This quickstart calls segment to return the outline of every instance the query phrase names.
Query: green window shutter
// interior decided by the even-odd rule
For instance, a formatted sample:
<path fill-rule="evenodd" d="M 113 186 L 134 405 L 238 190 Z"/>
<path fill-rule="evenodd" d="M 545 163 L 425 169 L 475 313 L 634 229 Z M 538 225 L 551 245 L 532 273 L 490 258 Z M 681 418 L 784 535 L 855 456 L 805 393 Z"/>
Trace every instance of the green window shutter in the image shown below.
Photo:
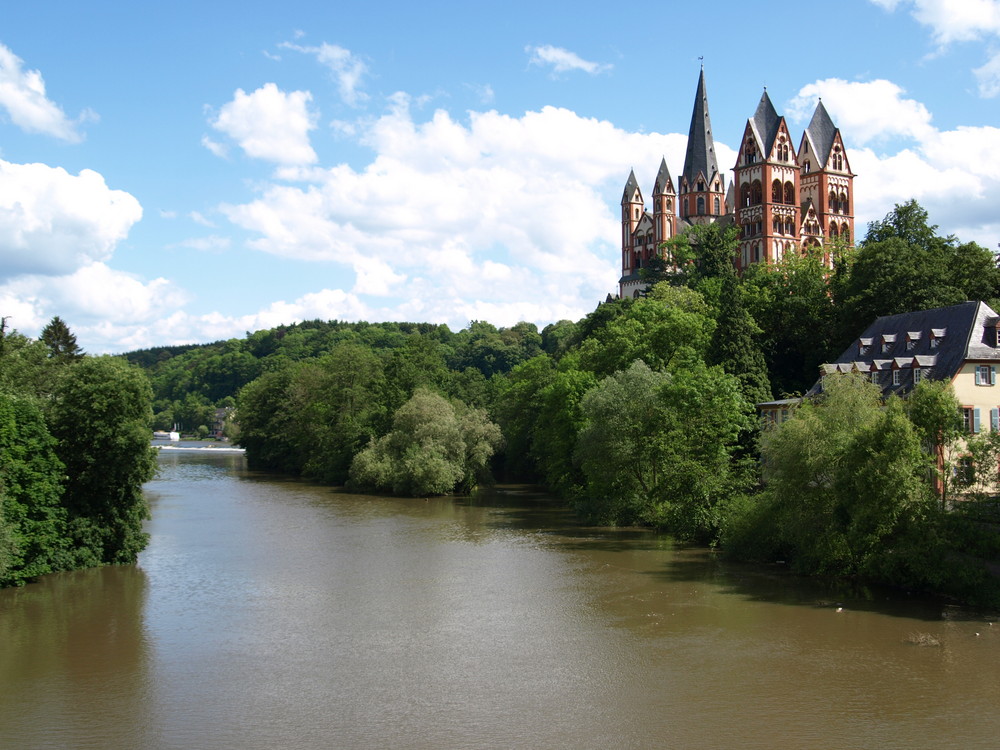
<path fill-rule="evenodd" d="M 980 409 L 975 407 L 973 417 L 973 433 L 979 433 L 981 429 L 980 414 Z"/>
<path fill-rule="evenodd" d="M 981 380 L 980 370 L 979 366 L 975 366 L 975 385 L 982 385 Z"/>
<path fill-rule="evenodd" d="M 990 385 L 994 385 L 997 383 L 996 374 L 996 366 L 991 366 L 990 371 L 991 369 Z"/>
<path fill-rule="evenodd" d="M 991 430 L 995 432 L 1000 431 L 1000 408 L 993 408 L 990 410 L 991 420 Z"/>

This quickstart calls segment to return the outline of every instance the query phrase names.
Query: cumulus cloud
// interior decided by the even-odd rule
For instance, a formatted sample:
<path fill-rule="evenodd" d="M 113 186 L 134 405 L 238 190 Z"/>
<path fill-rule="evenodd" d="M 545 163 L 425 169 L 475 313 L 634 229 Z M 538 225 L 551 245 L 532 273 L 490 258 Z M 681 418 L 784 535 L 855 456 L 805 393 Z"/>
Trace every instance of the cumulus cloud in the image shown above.
<path fill-rule="evenodd" d="M 280 257 L 339 264 L 353 269 L 356 279 L 352 294 L 380 297 L 396 296 L 395 313 L 464 326 L 463 316 L 491 309 L 522 310 L 522 314 L 580 318 L 617 286 L 620 221 L 615 208 L 631 164 L 651 184 L 662 155 L 666 154 L 676 173 L 682 166 L 686 139 L 681 135 L 637 134 L 551 106 L 518 118 L 493 112 L 472 112 L 465 122 L 440 110 L 424 123 L 413 119 L 405 96 L 396 96 L 392 110 L 368 125 L 362 139 L 377 155 L 363 170 L 348 166 L 283 168 L 253 201 L 219 207 L 232 223 L 254 234 L 249 246 Z M 720 158 L 736 160 L 732 150 L 720 144 Z"/>
<path fill-rule="evenodd" d="M 187 295 L 164 277 L 145 282 L 135 275 L 115 270 L 103 263 L 95 262 L 81 267 L 70 274 L 55 277 L 35 275 L 22 276 L 0 284 L 0 306 L 10 318 L 14 328 L 34 336 L 55 312 L 71 323 L 73 329 L 83 341 L 82 332 L 92 332 L 95 328 L 111 326 L 125 327 L 141 325 L 160 316 L 165 309 L 173 309 L 188 302 Z M 114 349 L 114 341 L 105 342 L 102 351 Z"/>
<path fill-rule="evenodd" d="M 109 189 L 102 176 L 91 170 L 82 170 L 76 177 L 62 169 L 40 164 L 15 164 L 0 160 L 0 280 L 24 274 L 66 275 L 89 263 L 106 261 L 142 215 L 142 209 L 138 201 L 126 191 Z"/>
<path fill-rule="evenodd" d="M 218 114 L 210 123 L 212 127 L 237 142 L 248 156 L 282 164 L 307 164 L 316 162 L 317 156 L 310 143 L 308 132 L 316 128 L 316 115 L 308 108 L 313 96 L 307 91 L 283 92 L 273 83 L 268 83 L 250 94 L 240 89 L 236 90 L 233 100 L 223 105 Z M 218 155 L 223 155 L 224 150 L 205 136 L 201 143 Z"/>
<path fill-rule="evenodd" d="M 25 70 L 21 59 L 4 45 L 0 43 L 0 105 L 14 124 L 27 132 L 46 134 L 71 143 L 81 142 L 82 136 L 77 129 L 78 122 L 97 118 L 89 109 L 82 114 L 79 121 L 75 122 L 68 118 L 59 106 L 47 98 L 45 84 L 41 74 L 38 70 Z"/>
<path fill-rule="evenodd" d="M 986 42 L 995 47 L 1000 41 L 1000 0 L 870 0 L 890 12 L 901 6 L 909 7 L 912 16 L 921 24 L 929 28 L 940 53 L 950 44 L 962 42 Z M 988 54 L 988 62 L 972 71 L 977 80 L 980 95 L 986 99 L 1000 95 L 1000 54 L 994 50 Z"/>
<path fill-rule="evenodd" d="M 611 70 L 613 66 L 609 64 L 602 64 L 585 60 L 575 53 L 566 49 L 549 45 L 529 46 L 524 49 L 529 56 L 529 64 L 541 66 L 551 66 L 553 73 L 560 73 L 577 70 L 585 72 L 593 75 Z"/>
<path fill-rule="evenodd" d="M 351 106 L 357 106 L 368 99 L 367 94 L 361 90 L 362 79 L 368 72 L 367 65 L 349 50 L 334 44 L 324 43 L 318 46 L 306 46 L 285 42 L 279 46 L 312 56 L 329 70 L 337 84 L 339 93 L 343 101 Z"/>
<path fill-rule="evenodd" d="M 842 130 L 850 132 L 854 143 L 865 144 L 897 137 L 921 140 L 933 133 L 930 113 L 922 103 L 904 97 L 905 90 L 890 81 L 882 79 L 866 82 L 854 82 L 834 78 L 817 81 L 804 86 L 788 104 L 789 115 L 800 121 L 810 118 L 818 100 L 822 99 L 828 111 L 837 113 L 836 123 Z"/>

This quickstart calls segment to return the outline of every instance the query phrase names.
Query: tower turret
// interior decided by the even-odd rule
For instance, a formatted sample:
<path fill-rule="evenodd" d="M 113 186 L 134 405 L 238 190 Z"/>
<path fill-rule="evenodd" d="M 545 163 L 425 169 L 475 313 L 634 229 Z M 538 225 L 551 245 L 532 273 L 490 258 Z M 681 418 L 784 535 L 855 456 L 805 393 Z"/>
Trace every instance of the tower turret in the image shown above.
<path fill-rule="evenodd" d="M 678 194 L 680 201 L 680 217 L 692 223 L 708 224 L 714 221 L 724 213 L 725 188 L 724 179 L 719 170 L 715 150 L 709 113 L 704 71 L 702 67 L 699 77 L 688 137 L 684 168 L 678 184 Z"/>
<path fill-rule="evenodd" d="M 817 217 L 823 237 L 832 244 L 838 241 L 852 244 L 854 236 L 853 177 L 840 133 L 820 99 L 800 142 L 798 157 L 801 179 L 801 199 L 810 201 Z M 833 259 L 826 257 L 828 264 Z"/>

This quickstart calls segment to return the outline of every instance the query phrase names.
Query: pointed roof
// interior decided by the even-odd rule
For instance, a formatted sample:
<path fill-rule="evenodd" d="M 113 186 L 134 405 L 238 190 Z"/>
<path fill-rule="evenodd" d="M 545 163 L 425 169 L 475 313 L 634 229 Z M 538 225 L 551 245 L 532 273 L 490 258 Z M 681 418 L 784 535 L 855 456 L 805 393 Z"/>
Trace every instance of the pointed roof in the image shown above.
<path fill-rule="evenodd" d="M 811 120 L 806 130 L 817 157 L 822 160 L 820 167 L 827 162 L 838 129 L 834 124 L 821 100 L 819 100 Z"/>
<path fill-rule="evenodd" d="M 669 193 L 674 193 L 674 189 L 672 179 L 666 163 L 665 158 L 661 158 L 661 163 L 656 178 L 654 190 L 654 195 Z"/>
<path fill-rule="evenodd" d="M 777 113 L 765 89 L 751 122 L 761 143 L 765 158 L 771 151 L 780 126 L 781 118 Z"/>
<path fill-rule="evenodd" d="M 689 131 L 683 174 L 689 185 L 693 185 L 699 173 L 710 179 L 716 174 L 720 174 L 716 158 L 709 114 L 704 72 L 702 67 L 699 78 Z"/>
<path fill-rule="evenodd" d="M 634 170 L 630 170 L 630 174 L 628 180 L 624 189 L 621 204 L 631 203 L 631 199 L 634 194 L 639 188 L 636 178 L 634 174 Z"/>

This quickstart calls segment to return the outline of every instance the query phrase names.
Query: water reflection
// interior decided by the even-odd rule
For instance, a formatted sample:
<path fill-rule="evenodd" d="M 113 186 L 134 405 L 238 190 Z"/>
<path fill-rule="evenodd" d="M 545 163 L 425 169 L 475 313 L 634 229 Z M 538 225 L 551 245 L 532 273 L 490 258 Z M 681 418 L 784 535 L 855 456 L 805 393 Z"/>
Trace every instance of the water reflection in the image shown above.
<path fill-rule="evenodd" d="M 986 747 L 1000 729 L 994 695 L 1000 680 L 1000 631 L 973 613 L 888 594 L 828 588 L 774 571 L 728 565 L 708 551 L 675 545 L 669 538 L 641 530 L 583 528 L 556 503 L 525 488 L 504 488 L 470 498 L 399 499 L 364 496 L 245 470 L 241 455 L 162 454 L 162 474 L 149 485 L 152 543 L 137 566 L 54 576 L 20 591 L 0 592 L 0 663 L 0 739 L 17 738 L 12 747 L 272 748 L 749 747 Z"/>

